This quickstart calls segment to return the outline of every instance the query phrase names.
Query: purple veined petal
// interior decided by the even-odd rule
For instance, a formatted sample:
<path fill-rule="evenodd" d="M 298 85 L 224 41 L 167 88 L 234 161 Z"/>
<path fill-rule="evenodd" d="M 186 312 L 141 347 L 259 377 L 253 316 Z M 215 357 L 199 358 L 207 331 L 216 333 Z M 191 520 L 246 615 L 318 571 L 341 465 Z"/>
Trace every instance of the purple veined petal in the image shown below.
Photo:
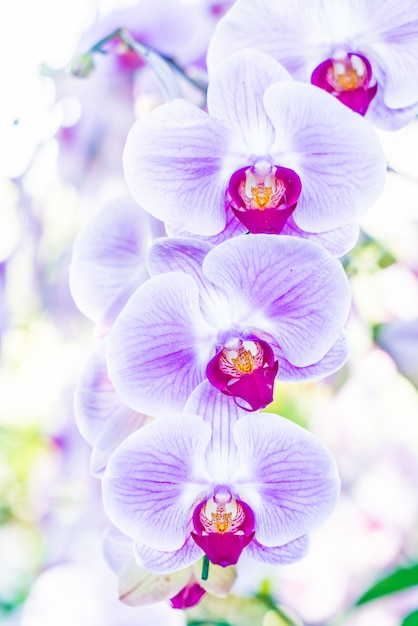
<path fill-rule="evenodd" d="M 216 235 L 207 237 L 196 235 L 186 230 L 172 226 L 167 226 L 167 235 L 170 237 L 186 237 L 190 238 L 190 237 L 205 241 L 215 246 L 230 238 L 243 234 L 247 234 L 248 230 L 239 220 L 237 220 L 229 205 L 226 208 L 226 225 L 223 231 Z"/>
<path fill-rule="evenodd" d="M 237 237 L 218 246 L 209 253 L 204 260 L 203 269 L 208 278 L 228 295 L 235 310 L 234 324 L 252 330 L 251 334 L 256 335 L 258 330 L 271 335 L 280 347 L 282 356 L 298 367 L 312 365 L 326 354 L 339 336 L 348 314 L 350 303 L 350 292 L 347 279 L 340 263 L 317 244 L 293 237 L 261 235 Z"/>
<path fill-rule="evenodd" d="M 239 408 L 230 396 L 226 396 L 213 387 L 206 379 L 190 395 L 184 408 L 184 412 L 198 415 L 209 424 L 215 433 L 224 423 L 233 424 L 241 417 L 247 415 L 247 411 Z M 222 416 L 228 414 L 228 418 L 226 421 Z"/>
<path fill-rule="evenodd" d="M 148 417 L 133 410 L 125 404 L 115 390 L 108 377 L 104 356 L 100 353 L 93 353 L 87 361 L 81 373 L 75 390 L 74 401 L 74 410 L 78 428 L 83 436 L 93 448 L 91 460 L 91 470 L 93 475 L 100 476 L 103 472 L 109 456 L 116 446 L 130 434 L 144 425 Z"/>
<path fill-rule="evenodd" d="M 382 90 L 378 90 L 376 96 L 373 100 L 367 112 L 367 120 L 377 128 L 388 131 L 395 131 L 400 129 L 407 125 L 412 119 L 418 115 L 418 103 L 410 106 L 396 109 L 393 109 L 386 106 L 384 102 Z"/>
<path fill-rule="evenodd" d="M 184 408 L 184 413 L 198 415 L 210 425 L 212 430 L 212 435 L 206 451 L 206 466 L 214 481 L 222 484 L 232 475 L 238 462 L 237 449 L 231 433 L 231 427 L 237 420 L 247 414 L 247 411 L 240 409 L 231 397 L 225 395 L 205 380 L 191 394 Z"/>
<path fill-rule="evenodd" d="M 154 110 L 134 124 L 128 135 L 123 158 L 126 181 L 134 198 L 149 212 L 168 224 L 172 223 L 200 235 L 215 235 L 224 229 L 226 221 L 225 214 L 225 193 L 230 175 L 242 162 L 242 155 L 228 160 L 228 167 L 224 161 L 232 142 L 231 132 L 225 124 L 211 117 L 196 107 L 182 100 L 175 100 Z"/>
<path fill-rule="evenodd" d="M 205 378 L 205 369 L 213 347 L 215 330 L 205 322 L 200 311 L 198 285 L 190 276 L 174 272 L 153 277 L 139 288 L 131 298 L 109 334 L 107 345 L 107 361 L 110 379 L 124 400 L 135 410 L 157 416 L 180 412 L 193 389 Z"/>
<path fill-rule="evenodd" d="M 97 478 L 101 478 L 105 470 L 109 457 L 112 452 L 111 450 L 101 450 L 103 449 L 93 447 L 91 452 L 90 461 L 90 470 L 91 474 Z"/>
<path fill-rule="evenodd" d="M 370 208 L 382 191 L 386 173 L 386 161 L 376 133 L 366 121 L 319 88 L 295 82 L 284 82 L 273 85 L 267 89 L 264 99 L 266 110 L 275 127 L 277 139 L 272 149 L 273 158 L 281 165 L 297 172 L 302 182 L 302 192 L 293 216 L 295 223 L 304 230 L 318 232 L 334 229 L 353 221 Z"/>
<path fill-rule="evenodd" d="M 180 271 L 192 276 L 199 286 L 200 302 L 201 311 L 206 319 L 211 316 L 211 312 L 218 309 L 222 310 L 226 308 L 225 298 L 204 275 L 202 269 L 202 264 L 206 255 L 214 246 L 200 240 L 185 238 L 174 238 L 166 237 L 155 241 L 150 251 L 148 261 L 148 265 L 151 276 L 161 273 L 165 273 L 173 271 Z"/>
<path fill-rule="evenodd" d="M 247 547 L 246 551 L 249 556 L 257 560 L 278 565 L 283 565 L 292 563 L 306 556 L 309 544 L 309 539 L 307 535 L 304 535 L 281 546 L 271 547 L 264 546 L 254 539 Z"/>
<path fill-rule="evenodd" d="M 295 223 L 291 216 L 286 223 L 282 231 L 282 235 L 288 235 L 303 238 L 319 244 L 335 257 L 341 257 L 353 248 L 358 240 L 359 232 L 359 225 L 357 221 L 354 221 L 338 228 L 323 232 L 310 232 L 302 230 Z"/>
<path fill-rule="evenodd" d="M 106 561 L 112 571 L 118 574 L 122 571 L 126 564 L 133 558 L 134 552 L 134 548 L 132 539 L 118 530 L 114 525 L 110 524 L 105 528 L 103 535 L 103 550 Z"/>
<path fill-rule="evenodd" d="M 284 358 L 279 357 L 280 366 L 277 379 L 286 382 L 296 382 L 313 380 L 333 374 L 345 364 L 349 357 L 350 353 L 345 335 L 341 334 L 339 338 L 323 358 L 311 365 L 304 367 L 296 367 Z"/>
<path fill-rule="evenodd" d="M 335 460 L 323 444 L 310 433 L 286 419 L 274 414 L 261 413 L 238 420 L 233 428 L 233 434 L 242 459 L 241 469 L 235 477 L 235 484 L 239 486 L 239 495 L 254 511 L 256 522 L 256 540 L 264 546 L 277 547 L 290 542 L 316 528 L 334 509 L 339 494 L 340 484 Z"/>
<path fill-rule="evenodd" d="M 151 218 L 131 200 L 120 198 L 109 203 L 82 228 L 74 244 L 73 255 L 69 270 L 70 289 L 77 307 L 95 323 L 111 324 L 136 288 L 148 278 L 145 260 L 147 252 L 152 240 Z"/>
<path fill-rule="evenodd" d="M 251 48 L 264 53 L 281 62 L 292 73 L 302 78 L 306 64 L 318 55 L 317 45 L 315 39 L 312 35 L 312 25 L 318 21 L 318 14 L 320 10 L 318 2 L 305 3 L 302 10 L 299 0 L 290 0 L 286 2 L 274 3 L 270 0 L 258 0 L 257 5 L 251 0 L 237 0 L 229 12 L 218 24 L 208 49 L 207 64 L 211 72 L 229 55 L 238 50 L 245 48 Z"/>
<path fill-rule="evenodd" d="M 141 545 L 136 544 L 134 548 L 135 555 L 137 562 L 150 571 L 160 574 L 165 574 L 181 570 L 193 564 L 203 556 L 203 552 L 190 536 L 189 536 L 183 545 L 175 551 L 167 552 Z"/>
<path fill-rule="evenodd" d="M 151 276 L 162 273 L 177 271 L 181 271 L 193 276 L 197 283 L 205 280 L 202 271 L 202 266 L 203 260 L 207 254 L 214 246 L 199 239 L 175 238 L 167 237 L 155 240 L 149 252 L 147 264 Z"/>
<path fill-rule="evenodd" d="M 228 58 L 212 75 L 208 90 L 208 110 L 211 116 L 226 123 L 243 142 L 250 153 L 262 155 L 268 153 L 275 137 L 274 129 L 264 109 L 263 100 L 264 93 L 268 86 L 280 80 L 291 80 L 289 73 L 272 58 L 253 50 L 244 50 Z"/>
<path fill-rule="evenodd" d="M 133 557 L 132 557 L 120 574 L 118 588 L 118 593 L 119 599 L 125 604 L 136 607 L 147 606 L 156 602 L 166 601 L 175 596 L 188 584 L 191 576 L 190 568 L 168 573 L 163 575 L 153 573 L 139 566 Z"/>
<path fill-rule="evenodd" d="M 204 458 L 211 434 L 210 426 L 196 416 L 183 416 L 177 419 L 158 421 L 150 424 L 131 435 L 118 447 L 109 460 L 103 480 L 103 498 L 105 509 L 111 521 L 122 531 L 140 545 L 163 551 L 177 551 L 182 547 L 188 536 L 187 528 L 191 518 L 192 507 L 198 497 L 205 494 L 211 481 L 204 464 Z M 151 570 L 148 563 L 143 562 L 144 567 Z M 155 569 L 151 569 L 156 573 L 162 573 Z"/>
<path fill-rule="evenodd" d="M 371 61 L 385 73 L 384 99 L 387 106 L 394 109 L 402 108 L 415 104 L 418 100 L 418 79 L 416 69 L 416 60 L 418 56 L 418 6 L 414 0 L 403 0 L 397 3 L 386 0 L 379 1 L 365 2 L 368 12 L 368 37 L 363 35 L 364 45 L 369 44 Z"/>

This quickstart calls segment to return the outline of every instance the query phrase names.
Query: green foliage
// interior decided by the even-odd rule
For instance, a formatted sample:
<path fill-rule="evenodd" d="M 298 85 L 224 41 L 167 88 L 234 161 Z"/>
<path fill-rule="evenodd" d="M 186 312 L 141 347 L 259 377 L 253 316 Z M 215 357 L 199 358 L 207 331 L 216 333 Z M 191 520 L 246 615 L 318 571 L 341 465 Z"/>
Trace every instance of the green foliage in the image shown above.
<path fill-rule="evenodd" d="M 410 614 L 406 617 L 404 619 L 402 622 L 401 626 L 418 626 L 418 610 Z"/>
<path fill-rule="evenodd" d="M 418 564 L 415 564 L 409 567 L 400 568 L 383 578 L 375 584 L 358 599 L 356 603 L 357 606 L 362 605 L 375 599 L 418 585 Z M 407 625 L 410 626 L 418 622 L 411 622 Z"/>
<path fill-rule="evenodd" d="M 418 626 L 418 611 L 415 611 L 406 616 L 401 625 L 402 626 Z"/>
<path fill-rule="evenodd" d="M 393 264 L 396 260 L 393 254 L 381 243 L 365 233 L 361 231 L 358 244 L 347 254 L 342 258 L 342 262 L 347 274 L 350 276 L 362 272 L 368 273 L 377 271 L 386 268 Z"/>

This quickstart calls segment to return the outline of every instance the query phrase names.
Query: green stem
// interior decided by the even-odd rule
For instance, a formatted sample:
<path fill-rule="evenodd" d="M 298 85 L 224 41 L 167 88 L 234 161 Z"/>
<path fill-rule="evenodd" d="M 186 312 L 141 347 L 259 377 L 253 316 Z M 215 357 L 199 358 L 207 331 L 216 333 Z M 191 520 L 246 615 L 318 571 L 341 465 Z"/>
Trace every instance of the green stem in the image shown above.
<path fill-rule="evenodd" d="M 209 566 L 210 562 L 207 556 L 205 555 L 204 554 L 202 564 L 202 568 L 201 579 L 203 580 L 207 580 L 208 578 L 209 570 Z"/>
<path fill-rule="evenodd" d="M 121 36 L 122 32 L 122 28 L 118 28 L 110 34 L 103 38 L 93 46 L 90 48 L 89 52 L 91 53 L 95 53 L 97 52 L 102 54 L 106 54 L 108 53 L 104 50 L 102 48 L 103 45 L 116 38 Z"/>
<path fill-rule="evenodd" d="M 207 85 L 204 84 L 188 75 L 182 67 L 172 58 L 165 55 L 160 52 L 133 39 L 126 30 L 120 29 L 120 33 L 118 35 L 130 49 L 137 53 L 142 58 L 146 60 L 148 56 L 152 53 L 157 55 L 169 65 L 172 69 L 178 73 L 193 86 L 206 93 L 207 89 Z"/>
<path fill-rule="evenodd" d="M 137 41 L 130 36 L 128 31 L 122 28 L 119 28 L 103 38 L 90 48 L 89 52 L 93 54 L 96 53 L 107 54 L 107 51 L 103 49 L 103 46 L 114 39 L 118 38 L 123 41 L 126 45 L 140 57 L 146 61 L 150 54 L 153 53 L 157 55 L 163 60 L 175 71 L 196 88 L 206 93 L 207 89 L 207 85 L 198 80 L 195 79 L 187 74 L 185 70 L 172 58 L 165 55 L 156 50 Z"/>

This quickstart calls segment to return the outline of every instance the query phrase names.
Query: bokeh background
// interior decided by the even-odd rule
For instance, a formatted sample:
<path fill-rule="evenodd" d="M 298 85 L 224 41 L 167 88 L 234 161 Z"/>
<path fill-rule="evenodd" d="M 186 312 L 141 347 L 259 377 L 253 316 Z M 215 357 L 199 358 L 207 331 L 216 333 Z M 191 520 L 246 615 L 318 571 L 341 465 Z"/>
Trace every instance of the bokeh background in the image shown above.
<path fill-rule="evenodd" d="M 118 58 L 118 49 L 97 57 L 97 69 L 84 79 L 70 74 L 71 60 L 119 26 L 126 26 L 139 40 L 175 58 L 197 80 L 204 77 L 206 45 L 217 21 L 230 2 L 171 0 L 128 2 L 101 0 L 1 0 L 0 15 L 0 310 L 0 623 L 10 626 L 120 626 L 156 624 L 179 626 L 187 623 L 273 626 L 281 623 L 275 613 L 257 605 L 254 595 L 263 591 L 288 610 L 296 623 L 336 626 L 400 626 L 405 616 L 418 608 L 418 585 L 352 609 L 353 604 L 375 581 L 400 567 L 414 567 L 418 558 L 418 120 L 396 133 L 379 133 L 389 162 L 385 192 L 361 222 L 362 230 L 358 245 L 343 261 L 351 282 L 353 301 L 347 332 L 353 355 L 342 371 L 320 382 L 279 386 L 273 409 L 313 431 L 335 454 L 342 478 L 342 495 L 335 513 L 312 537 L 310 554 L 299 563 L 280 568 L 240 561 L 233 599 L 208 602 L 187 615 L 162 603 L 145 609 L 126 607 L 117 600 L 117 584 L 102 555 L 101 536 L 107 520 L 102 510 L 99 481 L 89 475 L 90 449 L 76 429 L 73 412 L 73 392 L 80 371 L 96 340 L 93 325 L 75 307 L 67 284 L 73 241 L 82 225 L 110 199 L 128 194 L 123 175 L 121 156 L 127 132 L 135 119 L 163 101 L 154 73 L 136 59 Z M 202 94 L 186 81 L 179 79 L 184 96 L 202 105 Z"/>

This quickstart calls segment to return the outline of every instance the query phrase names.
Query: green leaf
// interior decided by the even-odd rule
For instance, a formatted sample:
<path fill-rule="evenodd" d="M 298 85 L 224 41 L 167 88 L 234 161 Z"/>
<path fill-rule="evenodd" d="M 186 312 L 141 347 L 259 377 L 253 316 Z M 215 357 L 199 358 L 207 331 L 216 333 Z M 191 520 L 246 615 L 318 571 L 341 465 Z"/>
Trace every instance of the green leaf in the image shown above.
<path fill-rule="evenodd" d="M 418 626 L 418 610 L 417 610 L 405 617 L 403 621 L 402 622 L 401 626 Z"/>
<path fill-rule="evenodd" d="M 400 591 L 413 586 L 418 585 L 418 564 L 412 565 L 414 566 L 399 569 L 379 581 L 357 600 L 356 605 L 359 606 L 380 597 Z M 416 622 L 411 622 L 410 626 Z"/>

